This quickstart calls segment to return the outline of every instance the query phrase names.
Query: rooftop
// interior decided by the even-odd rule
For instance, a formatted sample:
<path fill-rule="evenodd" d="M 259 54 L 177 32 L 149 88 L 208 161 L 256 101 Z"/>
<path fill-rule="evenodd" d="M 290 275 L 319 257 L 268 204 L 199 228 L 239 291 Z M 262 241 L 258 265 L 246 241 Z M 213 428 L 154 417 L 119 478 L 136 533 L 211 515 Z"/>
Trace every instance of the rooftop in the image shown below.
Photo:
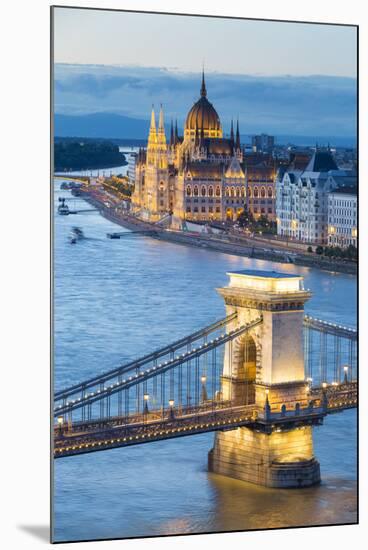
<path fill-rule="evenodd" d="M 331 170 L 338 170 L 338 168 L 330 152 L 330 151 L 317 151 L 313 155 L 305 169 L 305 171 L 316 172 L 327 172 Z"/>
<path fill-rule="evenodd" d="M 258 292 L 271 294 L 271 295 L 283 293 L 299 293 L 300 291 L 304 291 L 303 277 L 295 274 L 287 274 L 274 271 L 256 270 L 240 270 L 242 271 L 228 272 L 230 278 L 229 287 L 241 289 L 248 293 Z"/>
<path fill-rule="evenodd" d="M 258 270 L 240 270 L 236 271 L 228 272 L 229 275 L 243 275 L 252 277 L 267 278 L 279 279 L 288 278 L 303 278 L 299 275 L 282 273 L 274 271 Z"/>
<path fill-rule="evenodd" d="M 355 186 L 343 186 L 335 189 L 332 193 L 335 194 L 346 194 L 350 195 L 357 196 L 357 187 Z"/>

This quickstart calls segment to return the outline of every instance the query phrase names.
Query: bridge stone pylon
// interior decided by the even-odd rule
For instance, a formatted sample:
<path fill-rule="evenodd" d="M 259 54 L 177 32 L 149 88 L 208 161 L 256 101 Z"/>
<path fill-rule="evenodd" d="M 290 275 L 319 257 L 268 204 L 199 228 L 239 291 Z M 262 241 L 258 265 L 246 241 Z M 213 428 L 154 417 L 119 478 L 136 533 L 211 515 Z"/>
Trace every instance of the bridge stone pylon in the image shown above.
<path fill-rule="evenodd" d="M 306 381 L 303 346 L 304 303 L 311 297 L 311 293 L 304 289 L 302 276 L 278 273 L 271 271 L 257 271 L 245 270 L 228 273 L 230 280 L 229 285 L 218 290 L 225 302 L 227 315 L 237 312 L 237 316 L 228 327 L 229 332 L 262 316 L 262 323 L 226 344 L 221 388 L 223 400 L 230 400 L 235 405 L 253 405 L 256 415 L 254 426 L 216 433 L 214 446 L 209 455 L 209 469 L 214 472 L 269 487 L 297 487 L 314 485 L 320 481 L 320 467 L 313 453 L 312 424 L 308 419 L 274 424 L 273 415 L 307 408 L 309 387 Z"/>

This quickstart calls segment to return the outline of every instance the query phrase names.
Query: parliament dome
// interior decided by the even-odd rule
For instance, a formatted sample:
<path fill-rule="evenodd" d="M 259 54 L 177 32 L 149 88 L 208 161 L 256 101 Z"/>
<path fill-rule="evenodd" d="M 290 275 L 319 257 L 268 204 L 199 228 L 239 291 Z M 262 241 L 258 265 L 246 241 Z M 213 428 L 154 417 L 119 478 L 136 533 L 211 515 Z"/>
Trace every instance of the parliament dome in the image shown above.
<path fill-rule="evenodd" d="M 193 138 L 197 130 L 199 135 L 200 135 L 203 128 L 204 137 L 213 137 L 222 138 L 222 130 L 219 116 L 213 105 L 208 101 L 205 83 L 204 74 L 202 74 L 202 84 L 200 92 L 201 96 L 200 98 L 193 106 L 190 110 L 187 116 L 185 126 L 185 136 Z"/>

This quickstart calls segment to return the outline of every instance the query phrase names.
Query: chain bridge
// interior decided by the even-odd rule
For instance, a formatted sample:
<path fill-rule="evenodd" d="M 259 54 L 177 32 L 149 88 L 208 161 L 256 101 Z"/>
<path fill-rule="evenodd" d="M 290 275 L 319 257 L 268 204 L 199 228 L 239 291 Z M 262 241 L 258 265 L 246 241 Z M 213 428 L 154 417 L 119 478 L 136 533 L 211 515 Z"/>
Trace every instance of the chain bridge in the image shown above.
<path fill-rule="evenodd" d="M 230 285 L 218 290 L 225 300 L 226 316 L 210 325 L 137 359 L 63 389 L 57 389 L 54 394 L 54 417 L 53 449 L 55 459 L 93 452 L 208 432 L 216 432 L 214 448 L 209 452 L 209 470 L 269 486 L 301 486 L 319 482 L 319 465 L 314 456 L 311 435 L 313 426 L 321 425 L 326 415 L 357 407 L 357 332 L 355 328 L 343 326 L 304 314 L 304 303 L 311 295 L 304 287 L 302 277 L 286 275 L 273 272 L 243 271 L 230 273 Z"/>

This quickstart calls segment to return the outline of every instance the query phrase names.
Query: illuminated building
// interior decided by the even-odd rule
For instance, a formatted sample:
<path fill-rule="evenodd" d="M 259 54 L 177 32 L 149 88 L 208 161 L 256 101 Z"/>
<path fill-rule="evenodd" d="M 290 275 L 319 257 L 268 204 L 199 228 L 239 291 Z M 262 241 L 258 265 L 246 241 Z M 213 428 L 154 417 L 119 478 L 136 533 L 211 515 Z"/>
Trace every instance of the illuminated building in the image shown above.
<path fill-rule="evenodd" d="M 276 184 L 276 205 L 277 233 L 281 236 L 294 239 L 302 242 L 320 245 L 326 245 L 328 241 L 328 211 L 329 193 L 345 184 L 346 179 L 351 179 L 352 171 L 339 170 L 333 158 L 329 148 L 325 150 L 316 149 L 308 163 L 308 158 L 294 158 L 287 169 L 279 173 Z"/>
<path fill-rule="evenodd" d="M 267 155 L 260 153 L 253 153 L 245 156 L 246 176 L 246 203 L 248 212 L 256 219 L 262 216 L 266 216 L 269 220 L 275 220 L 275 205 L 276 189 L 275 185 L 277 172 L 277 166 L 275 161 L 271 155 Z"/>
<path fill-rule="evenodd" d="M 329 194 L 328 201 L 328 244 L 331 246 L 338 246 L 342 248 L 346 248 L 350 245 L 357 246 L 357 192 L 356 187 L 341 187 Z"/>
<path fill-rule="evenodd" d="M 222 124 L 216 110 L 207 98 L 207 91 L 203 72 L 199 99 L 191 108 L 186 118 L 183 137 L 178 135 L 177 123 L 171 126 L 170 139 L 166 139 L 164 124 L 164 114 L 161 106 L 157 128 L 154 109 L 152 109 L 150 127 L 147 148 L 139 151 L 136 161 L 135 174 L 135 189 L 132 198 L 133 212 L 142 217 L 154 221 L 162 219 L 171 214 L 173 220 L 222 221 L 227 219 L 236 220 L 238 215 L 243 211 L 246 198 L 246 177 L 238 121 L 235 129 L 232 121 L 229 138 L 224 138 Z"/>

